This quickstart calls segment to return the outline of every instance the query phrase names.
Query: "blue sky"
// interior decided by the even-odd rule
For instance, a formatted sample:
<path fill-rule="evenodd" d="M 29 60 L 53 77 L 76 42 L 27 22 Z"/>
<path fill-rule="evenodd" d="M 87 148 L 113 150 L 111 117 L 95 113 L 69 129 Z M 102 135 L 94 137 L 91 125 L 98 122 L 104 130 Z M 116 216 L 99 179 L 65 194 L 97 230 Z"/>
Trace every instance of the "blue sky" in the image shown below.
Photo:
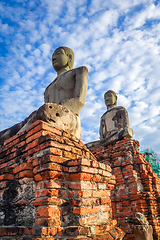
<path fill-rule="evenodd" d="M 115 91 L 118 96 L 118 105 L 124 106 L 129 113 L 130 125 L 134 132 L 134 139 L 140 141 L 141 149 L 150 148 L 160 155 L 160 38 L 160 2 L 149 0 L 125 0 L 121 1 L 113 0 L 72 0 L 68 1 L 62 0 L 44 0 L 34 1 L 16 0 L 12 1 L 1 0 L 0 5 L 0 47 L 0 130 L 7 128 L 21 121 L 25 118 L 33 111 L 37 109 L 44 103 L 43 94 L 45 89 L 54 79 L 56 75 L 51 63 L 51 56 L 54 50 L 60 46 L 66 46 L 72 48 L 75 54 L 75 62 L 74 67 L 78 67 L 84 65 L 88 67 L 89 71 L 89 80 L 86 104 L 81 112 L 82 134 L 82 139 L 85 143 L 99 139 L 99 129 L 100 117 L 106 110 L 103 98 L 104 93 L 110 89 Z"/>

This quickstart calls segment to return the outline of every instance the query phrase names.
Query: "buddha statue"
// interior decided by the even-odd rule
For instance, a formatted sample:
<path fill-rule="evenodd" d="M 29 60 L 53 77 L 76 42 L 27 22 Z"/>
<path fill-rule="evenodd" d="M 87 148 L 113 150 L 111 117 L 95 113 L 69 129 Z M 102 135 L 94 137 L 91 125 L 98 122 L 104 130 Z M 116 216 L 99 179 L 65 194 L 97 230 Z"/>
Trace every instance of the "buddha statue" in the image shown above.
<path fill-rule="evenodd" d="M 64 130 L 74 135 L 80 139 L 81 137 L 81 127 L 80 118 L 79 114 L 85 103 L 86 99 L 87 90 L 88 82 L 88 69 L 84 66 L 77 68 L 73 69 L 74 57 L 74 53 L 70 48 L 66 47 L 58 47 L 54 52 L 52 56 L 52 64 L 54 68 L 57 73 L 57 77 L 46 89 L 44 94 L 44 98 L 45 104 L 43 105 L 37 110 L 32 113 L 24 120 L 22 122 L 0 132 L 0 145 L 2 145 L 4 141 L 12 136 L 25 130 L 34 122 L 37 120 L 41 120 L 45 121 L 49 123 L 53 126 Z"/>
<path fill-rule="evenodd" d="M 57 73 L 57 78 L 47 87 L 45 91 L 44 96 L 45 103 L 54 103 L 59 104 L 65 107 L 73 112 L 78 116 L 85 103 L 87 91 L 88 81 L 88 69 L 84 66 L 82 66 L 78 68 L 73 69 L 74 58 L 74 54 L 72 50 L 70 48 L 64 47 L 58 47 L 54 52 L 52 56 L 52 64 L 54 68 Z"/>
<path fill-rule="evenodd" d="M 107 107 L 107 111 L 101 116 L 100 129 L 99 131 L 100 135 L 100 139 L 105 141 L 105 142 L 109 144 L 116 141 L 121 140 L 125 137 L 128 138 L 132 138 L 133 136 L 133 131 L 130 127 L 129 129 L 129 120 L 127 111 L 124 107 L 120 106 L 117 106 L 117 96 L 115 92 L 111 90 L 108 90 L 104 95 L 105 104 Z"/>

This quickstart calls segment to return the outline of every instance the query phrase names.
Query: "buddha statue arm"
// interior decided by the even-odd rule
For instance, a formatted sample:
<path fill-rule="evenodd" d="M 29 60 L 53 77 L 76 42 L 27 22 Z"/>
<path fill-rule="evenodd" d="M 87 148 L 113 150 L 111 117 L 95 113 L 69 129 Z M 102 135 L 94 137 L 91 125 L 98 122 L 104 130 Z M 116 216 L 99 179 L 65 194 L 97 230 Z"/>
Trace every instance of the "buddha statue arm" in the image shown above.
<path fill-rule="evenodd" d="M 107 130 L 106 127 L 105 121 L 102 116 L 100 123 L 100 130 L 99 128 L 100 139 L 102 139 L 106 137 Z"/>
<path fill-rule="evenodd" d="M 127 110 L 123 107 L 121 111 L 122 122 L 123 124 L 123 129 L 126 128 L 130 127 L 129 126 L 129 119 Z"/>
<path fill-rule="evenodd" d="M 88 69 L 84 66 L 83 66 L 73 70 L 75 70 L 75 83 L 74 96 L 76 97 L 68 99 L 61 102 L 60 104 L 67 108 L 76 114 L 79 115 L 81 110 L 85 104 L 87 91 L 88 81 Z"/>

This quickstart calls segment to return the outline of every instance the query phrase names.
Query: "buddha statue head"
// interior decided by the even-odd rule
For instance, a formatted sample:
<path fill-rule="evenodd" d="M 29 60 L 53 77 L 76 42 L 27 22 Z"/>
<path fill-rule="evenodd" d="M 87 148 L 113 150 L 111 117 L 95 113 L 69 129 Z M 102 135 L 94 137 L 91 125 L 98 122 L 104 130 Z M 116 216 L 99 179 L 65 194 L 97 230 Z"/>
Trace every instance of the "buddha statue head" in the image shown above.
<path fill-rule="evenodd" d="M 54 52 L 52 56 L 52 63 L 53 67 L 57 73 L 57 75 L 60 75 L 62 73 L 72 69 L 73 68 L 74 60 L 74 54 L 72 50 L 73 49 L 71 49 L 67 47 L 62 47 L 64 46 L 57 48 Z"/>
<path fill-rule="evenodd" d="M 117 97 L 116 93 L 112 90 L 109 90 L 104 94 L 104 98 L 105 104 L 107 107 L 107 109 L 109 109 L 116 106 L 117 104 Z"/>

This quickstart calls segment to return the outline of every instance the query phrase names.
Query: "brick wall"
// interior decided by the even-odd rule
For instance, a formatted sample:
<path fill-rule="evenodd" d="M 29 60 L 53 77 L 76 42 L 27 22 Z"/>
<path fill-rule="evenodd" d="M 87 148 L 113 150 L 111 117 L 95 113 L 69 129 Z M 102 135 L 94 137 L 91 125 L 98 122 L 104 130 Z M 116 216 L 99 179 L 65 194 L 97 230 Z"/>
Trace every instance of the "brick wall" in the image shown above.
<path fill-rule="evenodd" d="M 94 156 L 85 146 L 80 140 L 64 131 L 56 129 L 41 121 L 37 121 L 25 131 L 7 140 L 0 151 L 0 239 L 6 240 L 14 239 L 12 240 L 55 239 L 102 239 L 112 240 L 117 239 L 122 239 L 124 234 L 116 225 L 117 221 L 112 219 L 111 199 L 110 195 L 115 183 L 115 177 L 111 175 L 111 168 L 103 163 L 98 162 Z"/>
<path fill-rule="evenodd" d="M 100 145 L 97 147 L 90 146 L 90 151 L 92 152 L 99 162 L 101 162 L 111 166 L 112 172 L 116 179 L 116 184 L 114 188 L 111 193 L 113 214 L 113 218 L 117 219 L 118 225 L 126 234 L 124 239 L 133 239 L 132 221 L 136 212 L 138 211 L 144 213 L 149 222 L 153 226 L 154 236 L 154 240 L 160 239 L 160 180 L 157 176 L 153 171 L 150 164 L 145 160 L 145 155 L 139 153 L 139 142 L 132 139 L 125 139 L 107 147 Z"/>

